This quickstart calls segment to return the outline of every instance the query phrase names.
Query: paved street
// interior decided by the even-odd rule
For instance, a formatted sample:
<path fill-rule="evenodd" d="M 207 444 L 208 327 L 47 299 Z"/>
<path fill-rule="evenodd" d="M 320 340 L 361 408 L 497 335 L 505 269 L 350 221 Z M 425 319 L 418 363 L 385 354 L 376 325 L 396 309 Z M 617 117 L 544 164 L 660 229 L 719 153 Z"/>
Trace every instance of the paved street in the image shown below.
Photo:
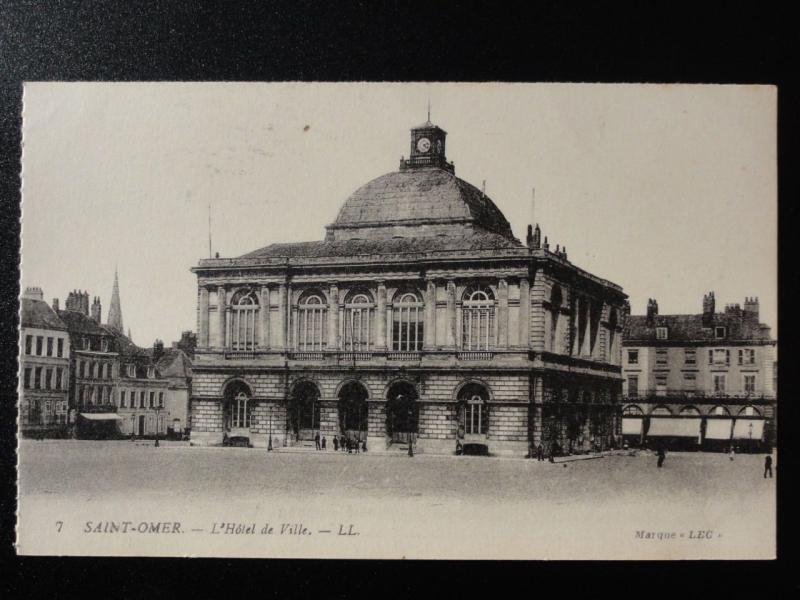
<path fill-rule="evenodd" d="M 255 556 L 432 557 L 590 558 L 767 557 L 774 555 L 775 481 L 762 479 L 763 455 L 737 455 L 734 461 L 721 454 L 669 453 L 663 469 L 657 469 L 653 454 L 622 455 L 556 464 L 528 460 L 470 457 L 350 455 L 329 452 L 281 453 L 239 448 L 200 448 L 165 444 L 155 449 L 151 443 L 23 440 L 20 449 L 20 551 L 47 553 Z M 128 534 L 84 531 L 104 522 L 181 522 L 179 533 Z M 256 533 L 217 534 L 221 523 L 256 524 Z M 302 524 L 309 532 L 304 535 L 278 534 L 281 524 Z M 259 534 L 267 523 L 277 529 L 270 535 Z M 662 535 L 652 538 L 636 531 Z"/>

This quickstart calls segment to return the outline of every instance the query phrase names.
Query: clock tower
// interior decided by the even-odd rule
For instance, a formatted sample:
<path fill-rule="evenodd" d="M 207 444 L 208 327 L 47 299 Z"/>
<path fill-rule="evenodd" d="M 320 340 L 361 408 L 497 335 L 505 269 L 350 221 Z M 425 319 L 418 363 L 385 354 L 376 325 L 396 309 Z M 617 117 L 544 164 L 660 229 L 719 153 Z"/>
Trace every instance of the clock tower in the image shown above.
<path fill-rule="evenodd" d="M 454 174 L 454 164 L 447 162 L 445 153 L 446 131 L 428 121 L 411 129 L 411 147 L 410 158 L 406 160 L 401 160 L 400 170 L 434 167 L 444 169 Z"/>

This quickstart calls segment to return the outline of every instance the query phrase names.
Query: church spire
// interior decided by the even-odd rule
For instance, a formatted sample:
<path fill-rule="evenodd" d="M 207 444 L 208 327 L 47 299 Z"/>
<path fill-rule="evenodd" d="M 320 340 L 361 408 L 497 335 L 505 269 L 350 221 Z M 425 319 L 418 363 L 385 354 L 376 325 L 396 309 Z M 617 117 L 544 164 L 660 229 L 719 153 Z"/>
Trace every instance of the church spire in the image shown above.
<path fill-rule="evenodd" d="M 107 319 L 107 325 L 123 334 L 124 331 L 119 291 L 118 276 L 117 269 L 115 267 L 115 273 L 111 301 Z"/>

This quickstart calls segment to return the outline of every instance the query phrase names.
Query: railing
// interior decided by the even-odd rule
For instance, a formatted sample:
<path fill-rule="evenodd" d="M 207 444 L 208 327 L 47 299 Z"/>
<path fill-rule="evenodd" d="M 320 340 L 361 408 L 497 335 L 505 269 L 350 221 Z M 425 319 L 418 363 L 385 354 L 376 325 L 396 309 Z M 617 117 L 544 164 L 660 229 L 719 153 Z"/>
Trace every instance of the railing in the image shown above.
<path fill-rule="evenodd" d="M 252 360 L 256 358 L 256 352 L 251 350 L 250 351 L 236 350 L 224 350 L 224 358 L 227 360 Z"/>
<path fill-rule="evenodd" d="M 400 360 L 417 361 L 421 359 L 421 352 L 390 352 L 386 355 L 388 360 Z"/>
<path fill-rule="evenodd" d="M 458 352 L 456 357 L 460 360 L 492 360 L 494 357 L 494 353 L 486 351 L 469 351 L 465 352 Z"/>
<path fill-rule="evenodd" d="M 371 360 L 374 354 L 370 352 L 341 352 L 337 354 L 340 361 L 364 361 Z"/>
<path fill-rule="evenodd" d="M 689 390 L 663 389 L 649 389 L 633 394 L 628 393 L 623 395 L 624 400 L 630 401 L 654 399 L 661 400 L 665 398 L 694 400 L 701 399 L 706 399 L 710 400 L 719 399 L 737 399 L 755 401 L 771 401 L 775 399 L 774 395 L 759 393 L 729 392 L 707 392 L 703 390 L 697 390 L 693 391 Z"/>
<path fill-rule="evenodd" d="M 326 355 L 322 352 L 289 352 L 289 358 L 293 360 L 310 361 L 323 360 Z"/>

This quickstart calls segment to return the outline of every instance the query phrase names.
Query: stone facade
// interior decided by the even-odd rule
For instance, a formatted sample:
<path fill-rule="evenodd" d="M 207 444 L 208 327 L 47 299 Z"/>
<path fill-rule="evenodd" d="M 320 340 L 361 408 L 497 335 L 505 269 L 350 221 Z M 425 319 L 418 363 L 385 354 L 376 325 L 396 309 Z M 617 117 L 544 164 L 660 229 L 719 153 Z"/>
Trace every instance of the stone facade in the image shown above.
<path fill-rule="evenodd" d="M 346 202 L 322 241 L 299 244 L 274 244 L 238 258 L 203 259 L 193 270 L 198 279 L 198 346 L 195 354 L 192 408 L 192 443 L 219 444 L 229 430 L 248 433 L 253 446 L 263 445 L 264 405 L 273 406 L 273 448 L 278 435 L 283 445 L 308 444 L 314 435 L 367 437 L 369 451 L 396 451 L 411 442 L 417 452 L 454 453 L 457 447 L 482 447 L 492 454 L 526 455 L 530 444 L 544 442 L 543 409 L 551 400 L 544 382 L 552 380 L 602 397 L 608 421 L 602 442 L 598 428 L 593 428 L 593 442 L 605 447 L 615 442 L 620 386 L 620 338 L 625 295 L 618 286 L 581 270 L 568 261 L 565 249 L 552 250 L 538 228 L 529 227 L 525 244 L 515 238 L 505 217 L 485 193 L 458 178 L 444 155 L 445 132 L 429 123 L 412 131 L 412 156 L 399 171 L 375 179 L 356 191 Z"/>

